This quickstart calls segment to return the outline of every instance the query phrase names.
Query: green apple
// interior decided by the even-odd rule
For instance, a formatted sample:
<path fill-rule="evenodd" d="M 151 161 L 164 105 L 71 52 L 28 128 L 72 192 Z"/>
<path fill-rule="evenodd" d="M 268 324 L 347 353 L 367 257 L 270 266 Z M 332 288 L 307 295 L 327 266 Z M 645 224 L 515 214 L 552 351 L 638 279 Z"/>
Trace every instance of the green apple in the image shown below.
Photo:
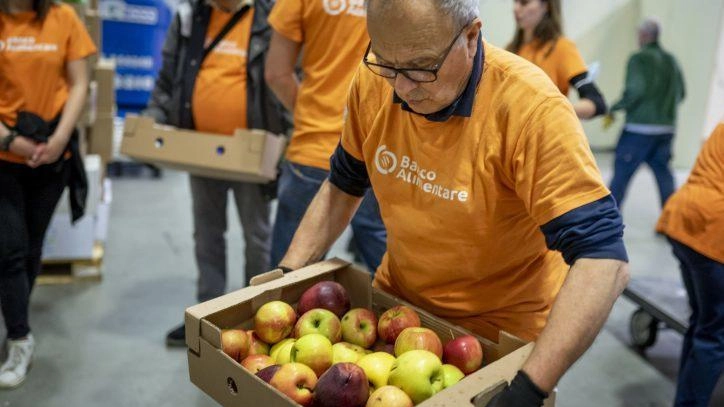
<path fill-rule="evenodd" d="M 373 391 L 388 384 L 388 379 L 392 367 L 395 361 L 395 357 L 385 352 L 376 352 L 364 356 L 355 363 L 362 368 L 366 375 L 370 384 L 370 390 Z"/>
<path fill-rule="evenodd" d="M 291 349 L 291 362 L 297 363 L 301 363 L 311 368 L 319 378 L 332 364 L 333 354 L 332 343 L 328 338 L 320 334 L 309 334 L 298 339 L 293 345 Z"/>
<path fill-rule="evenodd" d="M 342 329 L 340 320 L 336 315 L 327 309 L 315 308 L 302 315 L 297 322 L 294 329 L 294 338 L 300 338 L 308 334 L 317 333 L 325 336 L 333 343 L 340 342 L 342 335 Z"/>
<path fill-rule="evenodd" d="M 442 363 L 438 357 L 433 353 L 425 350 L 411 350 L 399 356 L 391 368 L 388 384 L 395 386 L 401 389 L 417 404 L 431 397 L 443 389 L 443 376 Z"/>
<path fill-rule="evenodd" d="M 374 391 L 370 396 L 365 407 L 413 407 L 413 403 L 409 396 L 400 389 L 393 386 L 384 386 Z"/>
<path fill-rule="evenodd" d="M 296 341 L 295 339 L 291 338 L 287 338 L 276 344 L 271 348 L 270 353 L 271 358 L 274 359 L 275 363 L 278 364 L 288 363 L 290 360 L 290 356 L 292 347 Z"/>
<path fill-rule="evenodd" d="M 353 363 L 357 362 L 361 357 L 365 356 L 366 350 L 359 346 L 344 342 L 340 342 L 333 345 L 333 364 L 342 363 L 346 362 Z"/>
<path fill-rule="evenodd" d="M 442 366 L 443 376 L 443 388 L 447 388 L 457 383 L 465 377 L 464 373 L 460 369 L 453 365 L 449 364 L 445 364 Z"/>
<path fill-rule="evenodd" d="M 355 308 L 346 313 L 341 319 L 342 339 L 347 342 L 366 348 L 370 348 L 375 342 L 377 338 L 377 326 L 378 322 L 374 312 L 368 309 L 360 308 Z"/>

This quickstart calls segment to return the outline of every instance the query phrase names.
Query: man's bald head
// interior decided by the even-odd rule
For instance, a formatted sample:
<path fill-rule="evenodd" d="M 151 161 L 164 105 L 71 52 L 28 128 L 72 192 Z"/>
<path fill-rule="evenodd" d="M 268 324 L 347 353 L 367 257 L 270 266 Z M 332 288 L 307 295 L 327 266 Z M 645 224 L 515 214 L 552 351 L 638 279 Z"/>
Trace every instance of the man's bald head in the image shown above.
<path fill-rule="evenodd" d="M 659 39 L 661 29 L 658 19 L 654 18 L 648 18 L 640 24 L 638 31 L 639 37 L 639 42 L 641 46 L 658 41 Z"/>
<path fill-rule="evenodd" d="M 393 16 L 399 18 L 414 18 L 422 14 L 426 14 L 432 12 L 441 18 L 441 22 L 455 26 L 460 27 L 471 22 L 474 18 L 478 16 L 478 0 L 367 0 L 367 17 L 374 19 L 383 18 L 386 16 Z"/>

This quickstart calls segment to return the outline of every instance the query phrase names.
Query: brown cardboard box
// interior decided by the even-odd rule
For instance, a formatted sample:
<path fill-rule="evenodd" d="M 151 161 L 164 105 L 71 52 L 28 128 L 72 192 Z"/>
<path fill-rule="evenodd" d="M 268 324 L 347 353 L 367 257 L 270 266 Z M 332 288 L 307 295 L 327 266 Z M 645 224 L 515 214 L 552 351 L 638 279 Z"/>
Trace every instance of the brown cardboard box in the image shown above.
<path fill-rule="evenodd" d="M 86 3 L 82 2 L 67 2 L 66 4 L 70 5 L 75 11 L 77 15 L 82 22 L 85 22 L 86 15 L 88 10 L 88 6 Z"/>
<path fill-rule="evenodd" d="M 93 72 L 93 78 L 96 83 L 96 111 L 98 115 L 114 113 L 116 109 L 115 90 L 115 78 L 116 68 L 114 60 L 110 59 L 102 58 L 98 60 Z"/>
<path fill-rule="evenodd" d="M 83 128 L 92 126 L 95 121 L 96 117 L 97 93 L 97 82 L 91 81 L 89 84 L 88 92 L 84 106 L 82 111 L 81 116 L 78 122 L 78 126 Z"/>
<path fill-rule="evenodd" d="M 93 124 L 89 127 L 88 138 L 88 154 L 96 154 L 100 156 L 103 163 L 106 164 L 113 160 L 113 137 L 115 113 L 111 112 L 112 113 L 97 113 Z"/>
<path fill-rule="evenodd" d="M 85 11 L 85 25 L 91 38 L 98 49 L 100 50 L 102 42 L 102 22 L 98 10 L 90 8 Z"/>
<path fill-rule="evenodd" d="M 297 405 L 261 380 L 244 369 L 221 350 L 221 330 L 236 327 L 248 330 L 252 327 L 254 314 L 261 305 L 273 300 L 281 300 L 294 305 L 305 290 L 321 280 L 334 280 L 347 288 L 353 307 L 365 307 L 380 312 L 399 304 L 409 304 L 372 287 L 369 274 L 356 268 L 341 260 L 335 259 L 307 267 L 285 275 L 278 270 L 253 278 L 251 286 L 187 309 L 185 320 L 190 378 L 192 382 L 224 407 L 239 406 L 289 407 Z M 484 348 L 484 367 L 470 375 L 454 386 L 439 393 L 417 406 L 430 407 L 436 406 L 443 407 L 484 406 L 491 397 L 503 388 L 505 381 L 511 380 L 530 354 L 534 344 L 524 345 L 521 341 L 502 332 L 498 344 L 478 337 Z M 444 342 L 468 332 L 413 306 L 418 311 L 423 325 L 435 331 Z M 546 407 L 553 407 L 555 396 L 546 401 Z"/>
<path fill-rule="evenodd" d="M 233 136 L 228 136 L 183 130 L 156 124 L 151 118 L 128 115 L 125 120 L 124 133 L 121 148 L 122 153 L 140 161 L 154 163 L 163 166 L 182 170 L 197 175 L 230 180 L 264 183 L 275 179 L 277 174 L 277 165 L 285 146 L 285 138 L 260 130 L 250 130 L 238 129 Z"/>

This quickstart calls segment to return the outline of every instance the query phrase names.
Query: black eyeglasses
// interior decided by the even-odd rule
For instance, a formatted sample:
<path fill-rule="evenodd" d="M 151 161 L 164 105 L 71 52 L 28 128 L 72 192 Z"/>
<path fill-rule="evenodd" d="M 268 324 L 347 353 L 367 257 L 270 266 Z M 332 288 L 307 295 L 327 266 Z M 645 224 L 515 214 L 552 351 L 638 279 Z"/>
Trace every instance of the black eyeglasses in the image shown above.
<path fill-rule="evenodd" d="M 456 42 L 459 37 L 468 26 L 470 24 L 465 24 L 455 36 L 450 44 L 434 65 L 430 68 L 426 69 L 416 68 L 396 68 L 391 66 L 370 62 L 369 57 L 371 46 L 371 42 L 369 43 L 363 59 L 363 62 L 368 69 L 377 75 L 390 79 L 394 79 L 399 74 L 401 74 L 411 81 L 422 83 L 427 83 L 437 81 L 438 73 Z"/>

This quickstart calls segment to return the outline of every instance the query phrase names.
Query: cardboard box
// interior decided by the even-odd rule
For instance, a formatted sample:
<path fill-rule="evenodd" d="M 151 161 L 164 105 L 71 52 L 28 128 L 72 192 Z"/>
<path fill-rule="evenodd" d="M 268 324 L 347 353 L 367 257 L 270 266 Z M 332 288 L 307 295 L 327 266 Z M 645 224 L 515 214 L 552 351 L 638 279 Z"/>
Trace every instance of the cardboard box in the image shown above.
<path fill-rule="evenodd" d="M 115 114 L 113 113 L 97 113 L 96 114 L 95 120 L 89 129 L 88 136 L 88 152 L 91 154 L 98 154 L 105 165 L 106 164 L 112 161 L 114 156 L 113 151 L 113 138 Z"/>
<path fill-rule="evenodd" d="M 202 176 L 239 181 L 265 183 L 275 179 L 277 174 L 277 165 L 285 147 L 285 138 L 260 130 L 237 129 L 233 136 L 228 136 L 176 129 L 172 127 L 155 124 L 152 118 L 128 115 L 125 120 L 124 132 L 121 148 L 122 153 L 139 161 L 152 163 Z"/>
<path fill-rule="evenodd" d="M 97 114 L 110 114 L 115 113 L 116 109 L 115 88 L 115 83 L 116 65 L 114 59 L 100 58 L 94 68 L 93 77 L 96 83 L 96 87 L 95 106 Z"/>
<path fill-rule="evenodd" d="M 88 6 L 86 3 L 82 2 L 74 2 L 66 1 L 65 3 L 71 6 L 75 11 L 77 15 L 82 22 L 85 22 L 86 15 L 88 10 Z"/>
<path fill-rule="evenodd" d="M 88 8 L 85 12 L 85 25 L 88 32 L 96 47 L 100 50 L 102 43 L 102 21 L 99 13 L 97 9 Z"/>
<path fill-rule="evenodd" d="M 285 275 L 278 270 L 253 278 L 251 286 L 204 303 L 186 309 L 185 322 L 190 378 L 193 383 L 223 406 L 240 406 L 289 407 L 298 405 L 244 369 L 221 350 L 221 329 L 237 328 L 250 329 L 253 324 L 253 316 L 258 308 L 271 300 L 281 300 L 294 305 L 305 290 L 321 280 L 334 280 L 346 287 L 353 307 L 372 308 L 377 314 L 398 304 L 410 304 L 371 287 L 370 275 L 341 260 L 335 259 L 313 265 Z M 475 405 L 485 405 L 490 398 L 504 387 L 506 381 L 511 380 L 526 360 L 534 345 L 524 343 L 509 335 L 501 333 L 498 344 L 479 337 L 484 349 L 484 367 L 450 388 L 446 389 L 419 405 L 425 407 L 459 407 Z M 468 332 L 413 306 L 420 315 L 423 325 L 435 331 L 444 342 Z M 554 406 L 554 396 L 545 402 L 547 407 Z"/>

